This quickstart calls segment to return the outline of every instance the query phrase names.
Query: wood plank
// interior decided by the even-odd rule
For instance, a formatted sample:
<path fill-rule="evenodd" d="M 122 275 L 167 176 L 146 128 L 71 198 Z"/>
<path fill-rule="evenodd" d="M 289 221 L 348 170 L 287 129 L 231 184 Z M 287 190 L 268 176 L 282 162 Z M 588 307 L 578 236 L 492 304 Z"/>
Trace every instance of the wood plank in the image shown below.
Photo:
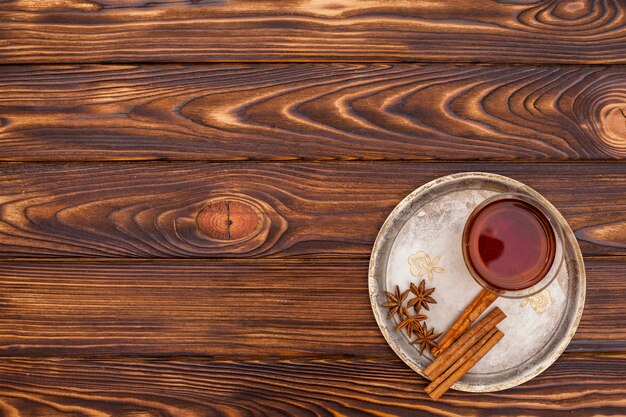
<path fill-rule="evenodd" d="M 625 356 L 603 357 L 565 355 L 541 375 L 522 385 L 502 392 L 477 394 L 450 391 L 437 403 L 428 399 L 423 391 L 425 380 L 396 359 L 347 361 L 341 360 L 258 361 L 242 362 L 155 361 L 135 360 L 122 362 L 109 360 L 89 361 L 21 359 L 5 359 L 0 362 L 0 406 L 5 416 L 61 416 L 72 415 L 142 417 L 163 415 L 193 417 L 213 415 L 244 416 L 269 416 L 280 415 L 303 416 L 519 416 L 622 416 L 626 413 Z"/>
<path fill-rule="evenodd" d="M 394 357 L 384 340 L 371 313 L 367 287 L 367 262 L 227 262 L 164 261 L 154 262 L 36 262 L 0 262 L 0 353 L 5 356 L 45 355 L 50 356 L 179 356 L 198 355 L 222 358 L 330 356 L 365 357 Z M 626 280 L 626 261 L 593 260 L 587 263 L 588 285 L 586 308 L 579 328 L 567 351 L 573 352 L 613 352 L 626 350 Z"/>
<path fill-rule="evenodd" d="M 597 2 L 572 0 L 546 3 L 536 1 L 512 2 L 474 1 L 470 4 L 460 1 L 414 1 L 304 0 L 286 6 L 282 0 L 259 1 L 251 0 L 211 0 L 184 2 L 173 0 L 150 2 L 134 0 L 59 0 L 51 2 L 34 2 L 27 0 L 4 1 L 0 10 L 0 60 L 9 63 L 84 62 L 255 61 L 424 61 L 455 62 L 626 63 L 626 16 L 624 3 L 620 1 Z"/>
<path fill-rule="evenodd" d="M 290 65 L 90 66 L 6 67 L 0 74 L 3 93 L 0 97 L 0 161 L 148 160 L 153 159 L 190 160 L 283 160 L 384 159 L 405 160 L 450 159 L 454 160 L 487 159 L 554 160 L 623 159 L 626 155 L 626 102 L 622 93 L 626 88 L 626 67 L 502 67 L 387 65 L 294 64 Z"/>
<path fill-rule="evenodd" d="M 256 163 L 207 164 L 203 163 L 31 164 L 7 164 L 0 166 L 0 257 L 142 257 L 146 258 L 203 257 L 349 257 L 368 258 L 378 230 L 395 205 L 414 189 L 439 176 L 464 171 L 484 171 L 504 174 L 524 182 L 541 192 L 559 208 L 577 234 L 585 255 L 626 255 L 626 165 L 622 163 L 549 164 L 469 163 L 369 163 L 290 164 Z M 225 241 L 219 230 L 211 227 L 211 221 L 236 223 L 231 227 L 240 227 L 252 220 L 244 235 Z M 204 210 L 208 205 L 225 200 L 239 207 L 229 219 L 219 217 L 221 213 Z"/>

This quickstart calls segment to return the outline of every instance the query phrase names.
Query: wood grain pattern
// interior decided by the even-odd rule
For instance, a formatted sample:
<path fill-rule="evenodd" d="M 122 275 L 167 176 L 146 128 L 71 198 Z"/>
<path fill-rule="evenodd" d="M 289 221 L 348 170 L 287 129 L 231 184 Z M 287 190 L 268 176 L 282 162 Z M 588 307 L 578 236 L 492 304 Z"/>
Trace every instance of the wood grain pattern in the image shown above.
<path fill-rule="evenodd" d="M 414 189 L 439 176 L 464 171 L 483 171 L 499 173 L 521 180 L 541 192 L 560 209 L 576 233 L 585 255 L 626 255 L 626 165 L 622 163 L 549 164 L 467 163 L 372 163 L 287 164 L 249 163 L 210 164 L 199 163 L 39 164 L 7 164 L 0 167 L 0 257 L 132 257 L 157 258 L 202 257 L 346 257 L 369 258 L 371 247 L 381 225 L 396 204 Z M 251 206 L 259 215 L 260 227 L 243 239 L 229 241 L 211 240 L 197 228 L 196 216 L 206 205 L 226 198 L 232 198 Z"/>
<path fill-rule="evenodd" d="M 283 0 L 0 0 L 0 355 L 0 415 L 9 417 L 52 416 L 130 417 L 279 416 L 490 416 L 620 416 L 626 414 L 626 213 L 626 118 L 626 32 L 626 3 L 621 0 L 527 0 L 477 1 Z M 573 226 L 587 260 L 587 303 L 580 327 L 565 354 L 543 374 L 520 387 L 494 394 L 449 393 L 435 406 L 423 392 L 426 381 L 400 362 L 385 342 L 371 314 L 367 289 L 367 261 L 376 232 L 392 208 L 409 192 L 435 177 L 461 171 L 487 171 L 508 175 L 530 184 L 553 202 Z"/>
<path fill-rule="evenodd" d="M 254 361 L 246 362 L 152 361 L 137 360 L 118 362 L 109 360 L 89 361 L 27 359 L 0 360 L 0 406 L 4 415 L 13 417 L 85 415 L 97 417 L 116 416 L 124 417 L 283 416 L 543 416 L 623 416 L 626 411 L 626 388 L 624 384 L 625 356 L 607 357 L 565 355 L 540 376 L 521 386 L 501 392 L 478 395 L 451 391 L 436 403 L 428 399 L 423 391 L 425 380 L 396 359 L 347 361 L 341 360 Z"/>
<path fill-rule="evenodd" d="M 418 2 L 402 0 L 297 0 L 286 6 L 283 1 L 227 0 L 158 1 L 130 0 L 60 0 L 40 2 L 14 0 L 2 2 L 0 10 L 0 60 L 11 63 L 73 62 L 258 61 L 348 61 L 414 61 L 465 62 L 626 63 L 626 6 L 621 0 L 513 1 L 428 1 Z"/>
<path fill-rule="evenodd" d="M 367 287 L 367 261 L 315 262 L 232 262 L 180 261 L 34 262 L 0 262 L 0 353 L 5 356 L 43 355 L 54 356 L 178 356 L 199 355 L 223 358 L 329 356 L 354 357 L 393 357 L 372 316 Z M 581 323 L 568 351 L 573 352 L 626 352 L 626 280 L 626 261 L 593 260 L 587 262 L 588 286 L 586 306 Z"/>
<path fill-rule="evenodd" d="M 458 66 L 295 64 L 287 65 L 188 65 L 5 67 L 0 73 L 0 161 L 150 160 L 298 160 L 369 159 L 417 160 L 440 159 L 574 160 L 621 159 L 626 158 L 626 69 L 622 67 L 494 67 Z"/>

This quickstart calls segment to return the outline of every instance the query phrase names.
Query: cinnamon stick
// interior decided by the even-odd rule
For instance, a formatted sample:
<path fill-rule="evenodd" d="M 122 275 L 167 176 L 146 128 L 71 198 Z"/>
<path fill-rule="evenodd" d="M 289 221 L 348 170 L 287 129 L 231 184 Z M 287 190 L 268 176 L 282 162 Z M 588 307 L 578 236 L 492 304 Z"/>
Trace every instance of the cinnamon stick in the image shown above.
<path fill-rule="evenodd" d="M 431 353 L 436 357 L 444 351 L 468 329 L 471 325 L 491 304 L 498 296 L 485 289 L 483 289 L 479 294 L 463 312 L 440 339 L 437 344 L 437 348 L 431 349 Z"/>
<path fill-rule="evenodd" d="M 505 334 L 498 329 L 480 348 L 477 352 L 473 354 L 470 358 L 461 365 L 448 377 L 435 388 L 431 390 L 428 394 L 433 400 L 437 400 L 457 381 L 468 371 L 486 354 L 494 347 Z"/>
<path fill-rule="evenodd" d="M 425 376 L 431 380 L 436 379 L 451 366 L 477 342 L 494 328 L 500 322 L 507 316 L 497 306 L 482 319 L 473 327 L 463 335 L 444 352 L 435 359 L 424 371 Z"/>
<path fill-rule="evenodd" d="M 429 394 L 435 389 L 444 381 L 450 376 L 462 365 L 475 355 L 480 348 L 495 334 L 499 331 L 497 328 L 493 328 L 482 338 L 475 344 L 464 354 L 449 368 L 442 374 L 430 383 L 424 390 Z"/>

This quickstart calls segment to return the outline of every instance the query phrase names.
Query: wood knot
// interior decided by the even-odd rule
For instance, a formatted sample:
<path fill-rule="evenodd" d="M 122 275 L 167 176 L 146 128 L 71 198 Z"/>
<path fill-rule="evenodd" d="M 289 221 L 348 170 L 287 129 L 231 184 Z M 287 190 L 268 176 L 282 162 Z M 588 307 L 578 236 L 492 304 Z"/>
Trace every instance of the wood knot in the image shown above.
<path fill-rule="evenodd" d="M 601 120 L 604 132 L 603 140 L 610 145 L 616 148 L 626 148 L 626 105 L 611 105 L 613 106 L 608 106 L 601 111 Z"/>
<path fill-rule="evenodd" d="M 521 11 L 518 15 L 519 21 L 535 31 L 539 29 L 557 28 L 562 31 L 566 27 L 570 31 L 572 42 L 576 39 L 585 39 L 592 33 L 600 31 L 607 32 L 621 27 L 621 19 L 620 10 L 608 2 L 600 2 L 592 0 L 561 0 L 540 3 L 532 2 L 527 9 Z"/>
<path fill-rule="evenodd" d="M 566 0 L 555 3 L 552 14 L 557 17 L 564 20 L 575 20 L 580 19 L 587 15 L 591 12 L 592 6 L 589 1 L 579 0 Z"/>
<path fill-rule="evenodd" d="M 233 199 L 222 199 L 217 201 L 212 202 L 201 209 L 196 218 L 198 228 L 203 235 L 213 240 L 232 241 L 243 239 L 258 232 L 262 224 L 262 215 L 256 207 L 242 201 Z"/>
<path fill-rule="evenodd" d="M 626 155 L 626 80 L 623 75 L 623 71 L 617 70 L 607 70 L 597 78 L 576 96 L 571 110 L 583 131 L 589 136 L 589 142 L 609 156 L 621 159 Z"/>

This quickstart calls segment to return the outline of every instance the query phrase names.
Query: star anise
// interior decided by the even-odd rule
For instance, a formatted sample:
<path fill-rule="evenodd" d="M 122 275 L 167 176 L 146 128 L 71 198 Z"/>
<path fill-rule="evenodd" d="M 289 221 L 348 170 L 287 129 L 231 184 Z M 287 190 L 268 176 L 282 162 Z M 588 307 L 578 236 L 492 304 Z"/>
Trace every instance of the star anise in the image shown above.
<path fill-rule="evenodd" d="M 403 308 L 403 312 L 406 317 L 403 321 L 398 324 L 397 329 L 401 330 L 405 327 L 409 337 L 413 336 L 413 333 L 417 334 L 422 331 L 422 326 L 420 322 L 427 319 L 427 316 L 418 314 L 412 316 L 408 314 L 407 308 Z"/>
<path fill-rule="evenodd" d="M 428 329 L 427 324 L 424 322 L 420 330 L 421 331 L 416 332 L 417 340 L 411 342 L 420 348 L 420 354 L 423 354 L 424 349 L 432 350 L 437 344 L 435 340 L 441 335 L 439 334 L 434 334 L 434 328 Z"/>
<path fill-rule="evenodd" d="M 389 320 L 395 314 L 399 315 L 400 319 L 402 319 L 403 311 L 403 307 L 402 305 L 407 296 L 408 296 L 409 290 L 407 290 L 401 293 L 399 288 L 396 284 L 395 293 L 385 292 L 389 301 L 381 305 L 390 309 L 389 310 L 387 317 Z"/>
<path fill-rule="evenodd" d="M 428 304 L 436 304 L 436 301 L 430 296 L 435 290 L 434 288 L 426 289 L 425 285 L 425 281 L 423 278 L 418 287 L 413 283 L 410 284 L 410 292 L 417 296 L 408 301 L 407 307 L 414 307 L 415 312 L 418 314 L 422 307 L 426 310 L 430 310 Z"/>

